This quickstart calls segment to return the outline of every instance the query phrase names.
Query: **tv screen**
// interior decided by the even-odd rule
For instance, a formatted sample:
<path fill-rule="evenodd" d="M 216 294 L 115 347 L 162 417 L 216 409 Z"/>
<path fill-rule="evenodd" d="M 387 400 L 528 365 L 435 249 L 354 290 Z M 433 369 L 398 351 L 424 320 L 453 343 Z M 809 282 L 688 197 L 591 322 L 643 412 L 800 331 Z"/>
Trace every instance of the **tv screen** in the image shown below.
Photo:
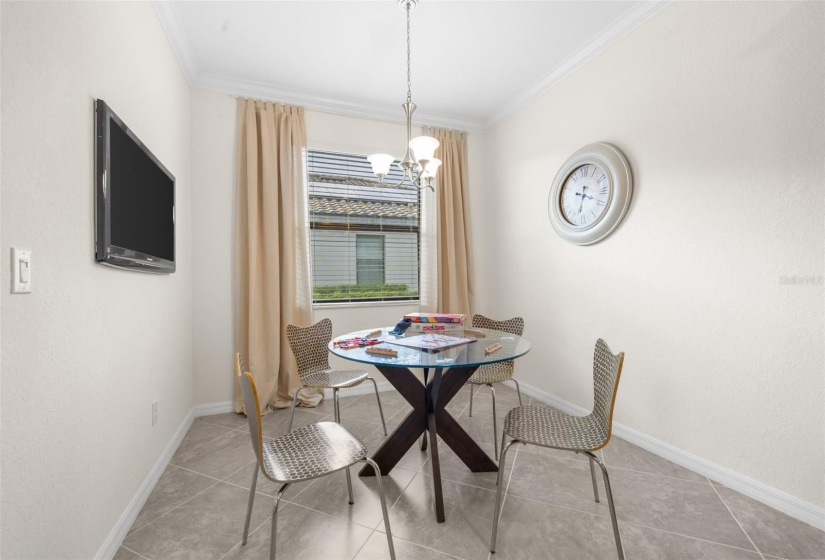
<path fill-rule="evenodd" d="M 175 271 L 175 178 L 111 109 L 101 99 L 95 102 L 96 126 L 96 198 L 97 212 L 96 259 L 103 264 L 147 272 L 170 273 Z"/>

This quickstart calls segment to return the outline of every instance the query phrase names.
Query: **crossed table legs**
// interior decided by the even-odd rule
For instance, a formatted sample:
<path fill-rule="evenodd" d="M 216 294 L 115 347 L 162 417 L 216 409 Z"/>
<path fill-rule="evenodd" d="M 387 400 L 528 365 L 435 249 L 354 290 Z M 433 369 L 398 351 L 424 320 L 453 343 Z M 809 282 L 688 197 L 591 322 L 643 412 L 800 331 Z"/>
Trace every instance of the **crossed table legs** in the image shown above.
<path fill-rule="evenodd" d="M 408 368 L 376 365 L 377 368 L 408 402 L 414 408 L 377 451 L 372 458 L 384 475 L 388 474 L 424 432 L 428 432 L 430 447 L 435 503 L 436 519 L 441 524 L 445 518 L 438 452 L 438 436 L 452 449 L 472 472 L 497 472 L 497 466 L 444 408 L 472 375 L 478 366 L 447 368 L 436 368 L 432 380 L 426 381 L 430 370 L 424 369 L 425 379 L 424 385 Z M 375 476 L 374 467 L 367 465 L 361 469 L 359 476 Z"/>

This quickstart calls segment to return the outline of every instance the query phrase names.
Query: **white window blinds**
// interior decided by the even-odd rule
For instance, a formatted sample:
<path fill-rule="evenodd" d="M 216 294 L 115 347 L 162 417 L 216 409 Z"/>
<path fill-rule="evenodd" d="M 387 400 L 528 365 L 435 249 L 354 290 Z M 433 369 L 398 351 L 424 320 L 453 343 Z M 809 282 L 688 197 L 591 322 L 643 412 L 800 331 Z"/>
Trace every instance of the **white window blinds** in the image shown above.
<path fill-rule="evenodd" d="M 313 300 L 317 303 L 407 300 L 417 300 L 419 295 L 419 257 L 420 193 L 410 182 L 394 187 L 402 178 L 401 170 L 395 163 L 383 185 L 378 183 L 365 156 L 314 150 L 308 150 L 310 237 L 312 261 Z"/>

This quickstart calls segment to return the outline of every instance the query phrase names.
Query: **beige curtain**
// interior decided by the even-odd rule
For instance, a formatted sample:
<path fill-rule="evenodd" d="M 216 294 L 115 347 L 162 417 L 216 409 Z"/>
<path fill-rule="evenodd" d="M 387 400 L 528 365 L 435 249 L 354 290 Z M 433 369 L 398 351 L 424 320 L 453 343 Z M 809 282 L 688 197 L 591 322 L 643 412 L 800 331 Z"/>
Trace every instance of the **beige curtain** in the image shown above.
<path fill-rule="evenodd" d="M 237 167 L 237 274 L 238 296 L 236 314 L 236 347 L 243 357 L 255 380 L 263 413 L 290 405 L 295 391 L 300 385 L 296 364 L 285 335 L 286 324 L 310 325 L 312 321 L 312 303 L 309 267 L 308 220 L 306 174 L 306 134 L 303 108 L 241 98 L 239 102 Z M 322 400 L 320 393 L 301 391 L 302 405 L 313 406 Z M 244 412 L 243 396 L 236 381 L 234 405 L 236 412 Z"/>
<path fill-rule="evenodd" d="M 426 128 L 424 133 L 435 137 L 441 143 L 435 155 L 443 162 L 437 174 L 437 184 L 435 188 L 436 208 L 436 257 L 437 295 L 435 308 L 439 312 L 472 314 L 473 299 L 472 266 L 469 211 L 468 153 L 466 133 L 435 128 Z"/>

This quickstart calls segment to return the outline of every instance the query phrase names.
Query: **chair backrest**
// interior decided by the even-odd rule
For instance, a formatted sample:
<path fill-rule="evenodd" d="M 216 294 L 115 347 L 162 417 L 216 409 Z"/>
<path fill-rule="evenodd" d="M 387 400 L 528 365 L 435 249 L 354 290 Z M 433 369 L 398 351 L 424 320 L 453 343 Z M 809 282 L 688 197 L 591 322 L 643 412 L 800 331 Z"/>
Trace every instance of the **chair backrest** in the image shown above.
<path fill-rule="evenodd" d="M 303 378 L 305 375 L 330 369 L 328 358 L 328 350 L 327 346 L 332 337 L 332 322 L 328 319 L 324 319 L 313 325 L 306 327 L 302 327 L 291 324 L 287 324 L 287 337 L 291 348 L 297 362 L 299 376 Z"/>
<path fill-rule="evenodd" d="M 514 317 L 514 318 L 502 321 L 497 321 L 480 314 L 475 314 L 472 318 L 472 326 L 478 328 L 484 328 L 506 332 L 520 336 L 523 334 L 524 326 L 524 319 L 520 317 Z"/>
<path fill-rule="evenodd" d="M 244 400 L 247 419 L 248 419 L 251 441 L 256 454 L 257 459 L 261 464 L 263 454 L 262 441 L 262 426 L 259 401 L 257 391 L 254 380 L 248 371 L 244 371 L 243 362 L 239 353 L 236 353 L 235 358 L 236 374 L 238 378 Z"/>
<path fill-rule="evenodd" d="M 476 328 L 483 328 L 501 331 L 520 336 L 522 335 L 524 328 L 524 319 L 520 317 L 516 317 L 502 321 L 497 321 L 480 314 L 475 314 L 472 318 L 472 326 Z M 479 369 L 481 374 L 487 376 L 491 375 L 502 380 L 508 379 L 513 376 L 515 361 L 508 361 L 483 366 Z"/>
<path fill-rule="evenodd" d="M 624 352 L 614 355 L 604 339 L 598 339 L 595 346 L 593 363 L 594 403 L 593 410 L 589 416 L 596 425 L 600 432 L 606 434 L 605 439 L 600 448 L 609 442 L 612 431 L 612 419 L 616 396 L 623 365 Z"/>

